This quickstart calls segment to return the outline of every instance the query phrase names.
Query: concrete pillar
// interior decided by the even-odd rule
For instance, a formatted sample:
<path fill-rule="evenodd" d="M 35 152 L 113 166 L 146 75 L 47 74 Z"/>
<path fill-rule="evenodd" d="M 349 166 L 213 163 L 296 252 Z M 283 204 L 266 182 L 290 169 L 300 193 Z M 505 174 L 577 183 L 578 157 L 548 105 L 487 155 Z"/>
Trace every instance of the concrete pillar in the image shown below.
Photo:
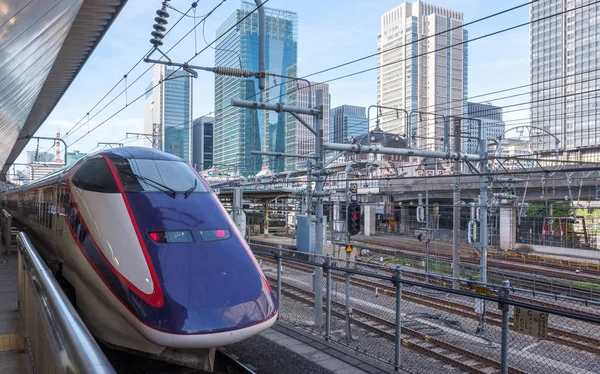
<path fill-rule="evenodd" d="M 408 206 L 401 206 L 400 219 L 400 225 L 399 232 L 397 233 L 407 235 L 409 230 L 409 210 Z"/>
<path fill-rule="evenodd" d="M 515 247 L 516 235 L 517 221 L 516 210 L 514 206 L 510 205 L 501 205 L 499 210 L 500 214 L 499 243 L 500 249 L 507 250 L 513 250 Z"/>
<path fill-rule="evenodd" d="M 241 187 L 234 187 L 231 217 L 238 229 L 242 235 L 242 237 L 247 238 L 246 231 L 246 216 L 243 210 L 243 195 Z"/>
<path fill-rule="evenodd" d="M 264 207 L 264 229 L 263 227 L 264 236 L 266 239 L 269 235 L 268 227 L 269 225 L 269 219 L 268 202 L 265 202 Z"/>
<path fill-rule="evenodd" d="M 363 229 L 365 237 L 375 233 L 376 229 L 376 211 L 375 206 L 369 205 L 364 205 L 363 215 L 364 217 L 364 227 Z"/>
<path fill-rule="evenodd" d="M 333 210 L 333 221 L 337 221 L 340 220 L 340 202 L 338 201 L 334 203 Z"/>

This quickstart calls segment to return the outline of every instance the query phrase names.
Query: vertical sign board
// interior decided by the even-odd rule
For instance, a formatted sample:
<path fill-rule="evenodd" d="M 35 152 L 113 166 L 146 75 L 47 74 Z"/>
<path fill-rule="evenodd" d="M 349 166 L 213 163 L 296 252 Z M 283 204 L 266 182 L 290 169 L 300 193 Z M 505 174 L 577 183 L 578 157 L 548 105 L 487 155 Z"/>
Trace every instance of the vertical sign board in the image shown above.
<path fill-rule="evenodd" d="M 515 307 L 513 325 L 513 330 L 524 334 L 543 339 L 547 337 L 548 325 L 548 314 L 546 313 L 529 309 L 520 307 Z"/>

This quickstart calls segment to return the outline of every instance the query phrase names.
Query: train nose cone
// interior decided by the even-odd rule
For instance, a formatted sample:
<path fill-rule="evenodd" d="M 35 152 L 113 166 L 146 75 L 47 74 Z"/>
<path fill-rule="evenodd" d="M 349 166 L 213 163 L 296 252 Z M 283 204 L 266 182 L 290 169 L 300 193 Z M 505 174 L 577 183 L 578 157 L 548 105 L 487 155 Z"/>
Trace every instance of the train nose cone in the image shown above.
<path fill-rule="evenodd" d="M 198 230 L 228 229 L 233 232 L 230 222 L 214 197 L 207 193 L 191 194 L 186 200 L 182 195 L 174 198 L 162 193 L 130 193 L 131 204 L 141 231 L 145 233 L 144 239 L 161 285 L 165 299 L 163 307 L 151 311 L 145 310 L 143 314 L 146 322 L 165 331 L 182 334 L 194 334 L 232 330 L 258 324 L 274 316 L 277 311 L 277 303 L 263 276 L 238 235 L 232 235 L 224 240 L 204 241 Z M 189 230 L 194 241 L 182 243 L 156 243 L 147 233 L 155 230 Z"/>
<path fill-rule="evenodd" d="M 276 304 L 272 295 L 262 283 L 260 276 L 256 273 L 256 277 L 250 276 L 234 276 L 226 278 L 221 276 L 211 277 L 215 281 L 209 281 L 207 276 L 196 280 L 187 292 L 181 292 L 181 289 L 174 290 L 172 295 L 175 301 L 182 305 L 187 305 L 187 316 L 182 329 L 188 333 L 196 333 L 202 331 L 221 331 L 247 327 L 264 321 L 273 315 L 276 311 Z"/>

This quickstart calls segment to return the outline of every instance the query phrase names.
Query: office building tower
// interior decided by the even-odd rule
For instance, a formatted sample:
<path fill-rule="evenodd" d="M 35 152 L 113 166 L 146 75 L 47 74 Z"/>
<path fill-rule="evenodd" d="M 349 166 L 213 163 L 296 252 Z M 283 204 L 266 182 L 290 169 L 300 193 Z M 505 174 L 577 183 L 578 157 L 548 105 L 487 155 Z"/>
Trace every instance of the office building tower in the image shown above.
<path fill-rule="evenodd" d="M 87 155 L 87 153 L 83 153 L 77 150 L 71 152 L 67 152 L 66 157 L 66 163 L 69 164 L 73 163 L 83 157 Z"/>
<path fill-rule="evenodd" d="M 330 130 L 329 142 L 338 143 L 347 143 L 354 137 L 366 134 L 368 131 L 368 127 L 366 112 L 366 108 L 364 107 L 348 105 L 343 105 L 330 110 L 330 122 L 329 126 Z"/>
<path fill-rule="evenodd" d="M 52 162 L 55 160 L 56 156 L 55 154 L 49 152 L 27 151 L 26 153 L 27 159 L 27 163 L 30 164 L 36 162 L 40 163 L 47 162 Z"/>
<path fill-rule="evenodd" d="M 194 120 L 193 125 L 193 166 L 200 171 L 206 170 L 212 167 L 213 159 L 213 131 L 214 117 L 200 117 Z"/>
<path fill-rule="evenodd" d="M 378 37 L 378 59 L 378 105 L 402 110 L 381 109 L 380 127 L 382 131 L 400 134 L 410 133 L 410 146 L 430 150 L 442 150 L 444 144 L 438 139 L 444 136 L 444 124 L 450 116 L 459 116 L 463 115 L 467 94 L 467 44 L 462 44 L 467 38 L 467 31 L 458 26 L 463 25 L 463 13 L 419 1 L 412 3 L 405 3 L 381 15 L 381 31 Z M 415 111 L 428 112 L 423 114 L 409 113 Z M 410 117 L 409 124 L 405 121 L 408 113 Z M 442 33 L 453 28 L 458 28 L 446 33 Z M 375 124 L 371 122 L 370 127 L 374 128 Z"/>
<path fill-rule="evenodd" d="M 530 45 L 531 121 L 532 127 L 530 137 L 533 151 L 550 154 L 555 152 L 557 147 L 562 151 L 580 151 L 584 160 L 589 154 L 592 159 L 596 157 L 600 143 L 600 98 L 597 94 L 600 63 L 597 58 L 600 48 L 600 39 L 597 26 L 600 14 L 600 6 L 589 0 L 570 1 L 541 0 L 530 3 Z M 538 131 L 535 127 L 543 129 Z"/>
<path fill-rule="evenodd" d="M 261 97 L 257 79 L 215 75 L 214 164 L 218 167 L 236 167 L 244 175 L 253 175 L 260 171 L 265 160 L 272 171 L 282 171 L 283 164 L 272 158 L 268 159 L 258 155 L 250 155 L 251 151 L 285 152 L 285 114 L 271 111 L 258 111 L 230 106 L 231 99 L 242 99 L 259 101 Z M 257 6 L 253 3 L 243 1 L 240 9 L 236 10 L 217 30 L 218 37 L 224 34 L 217 42 L 215 54 L 215 65 L 258 71 L 258 11 L 242 21 Z M 282 10 L 265 8 L 266 22 L 266 71 L 285 76 L 289 68 L 297 63 L 297 13 Z M 286 78 L 268 76 L 266 80 L 266 90 L 262 93 L 264 102 L 286 104 Z M 232 26 L 241 21 L 239 25 L 228 31 Z"/>
<path fill-rule="evenodd" d="M 324 137 L 324 142 L 328 141 L 330 130 L 330 101 L 329 86 L 326 84 L 319 84 L 311 82 L 310 86 L 304 81 L 288 81 L 287 100 L 289 105 L 304 107 L 316 107 L 323 106 L 323 114 L 322 125 Z M 286 114 L 286 122 L 285 153 L 304 154 L 315 153 L 315 135 L 310 131 L 294 117 L 290 114 Z M 306 159 L 286 158 L 276 158 L 277 168 L 287 171 L 295 170 L 306 166 Z M 299 115 L 303 120 L 312 127 L 315 128 L 315 117 L 307 115 Z"/>
<path fill-rule="evenodd" d="M 147 91 L 151 89 L 146 95 L 144 114 L 144 132 L 151 135 L 152 141 L 146 140 L 146 146 L 154 147 L 179 157 L 191 163 L 193 159 L 192 106 L 192 79 L 189 73 L 162 65 L 156 65 L 153 71 L 153 77 Z"/>
<path fill-rule="evenodd" d="M 505 124 L 503 120 L 502 108 L 490 104 L 469 102 L 467 104 L 467 113 L 466 117 L 476 119 L 481 121 L 481 138 L 491 140 L 499 140 L 505 131 Z M 466 135 L 462 143 L 462 151 L 466 153 L 474 154 L 479 152 L 478 140 L 480 136 L 479 131 L 479 121 L 462 121 L 462 135 Z"/>

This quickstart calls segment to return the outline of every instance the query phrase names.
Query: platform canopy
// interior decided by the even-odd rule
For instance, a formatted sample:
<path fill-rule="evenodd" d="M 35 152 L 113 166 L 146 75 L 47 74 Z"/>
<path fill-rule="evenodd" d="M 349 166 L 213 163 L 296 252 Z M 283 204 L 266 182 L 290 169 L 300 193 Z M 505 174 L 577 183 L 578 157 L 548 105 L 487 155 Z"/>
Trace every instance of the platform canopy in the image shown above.
<path fill-rule="evenodd" d="M 28 141 L 46 119 L 75 78 L 125 4 L 127 0 L 2 0 L 0 6 L 0 180 L 5 180 L 7 170 L 24 148 Z"/>

